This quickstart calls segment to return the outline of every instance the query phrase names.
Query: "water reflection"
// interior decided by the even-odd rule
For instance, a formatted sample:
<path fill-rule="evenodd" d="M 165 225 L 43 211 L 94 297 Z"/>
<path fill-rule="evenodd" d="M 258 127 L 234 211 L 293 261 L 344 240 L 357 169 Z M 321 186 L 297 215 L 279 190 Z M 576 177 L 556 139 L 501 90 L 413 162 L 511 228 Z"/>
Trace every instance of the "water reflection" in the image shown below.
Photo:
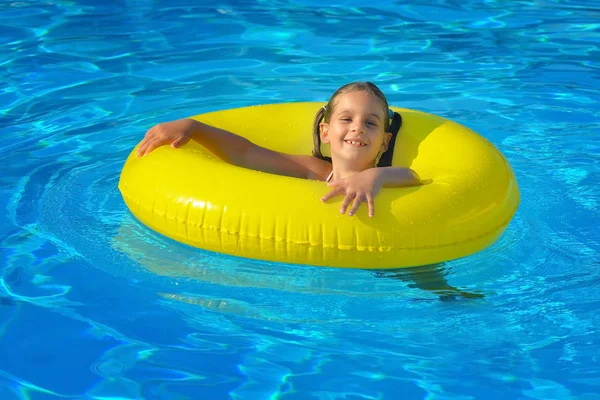
<path fill-rule="evenodd" d="M 446 278 L 451 270 L 446 267 L 446 263 L 435 264 L 415 267 L 383 270 L 376 271 L 373 275 L 377 278 L 397 279 L 408 284 L 408 288 L 416 288 L 439 295 L 440 301 L 452 301 L 460 298 L 473 299 L 483 298 L 484 294 L 476 292 L 467 292 L 451 285 Z"/>

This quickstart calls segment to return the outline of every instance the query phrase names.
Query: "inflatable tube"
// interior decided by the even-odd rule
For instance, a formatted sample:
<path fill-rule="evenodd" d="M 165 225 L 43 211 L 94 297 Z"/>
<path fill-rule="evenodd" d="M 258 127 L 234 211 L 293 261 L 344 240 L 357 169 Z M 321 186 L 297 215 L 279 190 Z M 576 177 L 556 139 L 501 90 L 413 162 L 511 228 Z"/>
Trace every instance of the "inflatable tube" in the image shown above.
<path fill-rule="evenodd" d="M 404 122 L 396 141 L 392 165 L 410 167 L 427 183 L 417 187 L 382 189 L 375 199 L 375 217 L 369 219 L 366 205 L 362 205 L 354 216 L 340 215 L 341 196 L 323 204 L 320 199 L 329 190 L 325 183 L 264 173 L 228 164 L 194 141 L 179 149 L 163 146 L 142 158 L 136 158 L 136 147 L 127 159 L 120 177 L 119 188 L 127 206 L 140 221 L 154 230 L 175 240 L 203 249 L 238 256 L 277 262 L 355 268 L 396 268 L 430 264 L 467 256 L 490 246 L 501 236 L 516 211 L 519 201 L 519 191 L 513 171 L 505 158 L 489 141 L 464 126 L 431 114 L 391 107 L 402 114 Z M 321 103 L 289 103 L 240 108 L 197 115 L 194 119 L 234 132 L 264 147 L 291 154 L 310 154 L 312 150 L 311 124 Z"/>

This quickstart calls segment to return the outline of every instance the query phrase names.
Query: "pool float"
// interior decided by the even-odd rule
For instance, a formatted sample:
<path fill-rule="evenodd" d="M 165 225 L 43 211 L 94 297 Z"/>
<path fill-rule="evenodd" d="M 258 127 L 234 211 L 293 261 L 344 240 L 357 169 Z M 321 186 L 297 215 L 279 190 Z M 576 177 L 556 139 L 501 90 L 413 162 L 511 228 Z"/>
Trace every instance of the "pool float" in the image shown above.
<path fill-rule="evenodd" d="M 354 216 L 340 215 L 341 196 L 323 204 L 320 199 L 329 190 L 323 182 L 294 178 L 255 171 L 226 163 L 201 145 L 192 141 L 178 150 L 164 145 L 143 158 L 136 158 L 137 145 L 127 159 L 121 173 L 119 187 L 125 203 L 136 218 L 152 229 L 177 241 L 207 250 L 238 256 L 287 263 L 356 268 L 397 268 L 431 264 L 471 255 L 488 247 L 502 235 L 519 205 L 519 192 L 514 173 L 508 162 L 493 144 L 468 128 L 441 117 L 413 110 L 391 107 L 403 116 L 403 125 L 396 140 L 392 165 L 409 167 L 417 172 L 425 184 L 417 187 L 383 188 L 375 199 L 375 217 L 369 219 L 366 205 L 362 205 Z M 296 154 L 312 154 L 311 126 L 316 111 L 323 103 L 288 103 L 246 107 L 201 114 L 191 118 L 240 134 L 259 145 L 281 152 Z"/>

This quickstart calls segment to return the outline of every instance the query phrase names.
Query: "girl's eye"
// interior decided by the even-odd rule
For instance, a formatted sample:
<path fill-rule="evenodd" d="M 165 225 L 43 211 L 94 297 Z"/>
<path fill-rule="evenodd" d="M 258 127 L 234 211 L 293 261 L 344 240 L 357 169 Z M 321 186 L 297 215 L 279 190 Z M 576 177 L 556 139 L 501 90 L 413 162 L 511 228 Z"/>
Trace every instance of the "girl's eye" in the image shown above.
<path fill-rule="evenodd" d="M 341 120 L 344 121 L 350 121 L 352 120 L 348 117 L 342 117 Z"/>
<path fill-rule="evenodd" d="M 368 121 L 368 125 L 373 126 L 377 126 L 377 123 L 372 121 Z"/>

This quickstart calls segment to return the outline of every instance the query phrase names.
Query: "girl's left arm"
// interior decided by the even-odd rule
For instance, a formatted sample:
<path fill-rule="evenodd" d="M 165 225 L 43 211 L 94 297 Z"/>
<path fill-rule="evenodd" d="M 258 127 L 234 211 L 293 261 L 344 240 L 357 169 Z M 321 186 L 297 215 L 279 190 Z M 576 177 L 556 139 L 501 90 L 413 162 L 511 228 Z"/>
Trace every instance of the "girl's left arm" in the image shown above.
<path fill-rule="evenodd" d="M 378 193 L 382 187 L 397 187 L 418 186 L 422 183 L 416 172 L 409 168 L 401 167 L 382 167 L 378 168 L 371 168 L 344 179 L 340 179 L 332 181 L 327 185 L 333 189 L 325 195 L 321 200 L 324 202 L 333 197 L 340 195 L 345 195 L 341 205 L 340 211 L 343 215 L 351 202 L 352 206 L 348 212 L 349 216 L 355 214 L 361 203 L 366 201 L 368 208 L 368 213 L 371 218 L 374 214 L 374 203 L 373 199 Z"/>
<path fill-rule="evenodd" d="M 377 170 L 379 176 L 375 178 L 381 181 L 383 187 L 396 187 L 417 186 L 422 183 L 417 173 L 412 169 L 404 167 L 382 167 L 378 168 L 372 168 L 373 170 Z"/>

